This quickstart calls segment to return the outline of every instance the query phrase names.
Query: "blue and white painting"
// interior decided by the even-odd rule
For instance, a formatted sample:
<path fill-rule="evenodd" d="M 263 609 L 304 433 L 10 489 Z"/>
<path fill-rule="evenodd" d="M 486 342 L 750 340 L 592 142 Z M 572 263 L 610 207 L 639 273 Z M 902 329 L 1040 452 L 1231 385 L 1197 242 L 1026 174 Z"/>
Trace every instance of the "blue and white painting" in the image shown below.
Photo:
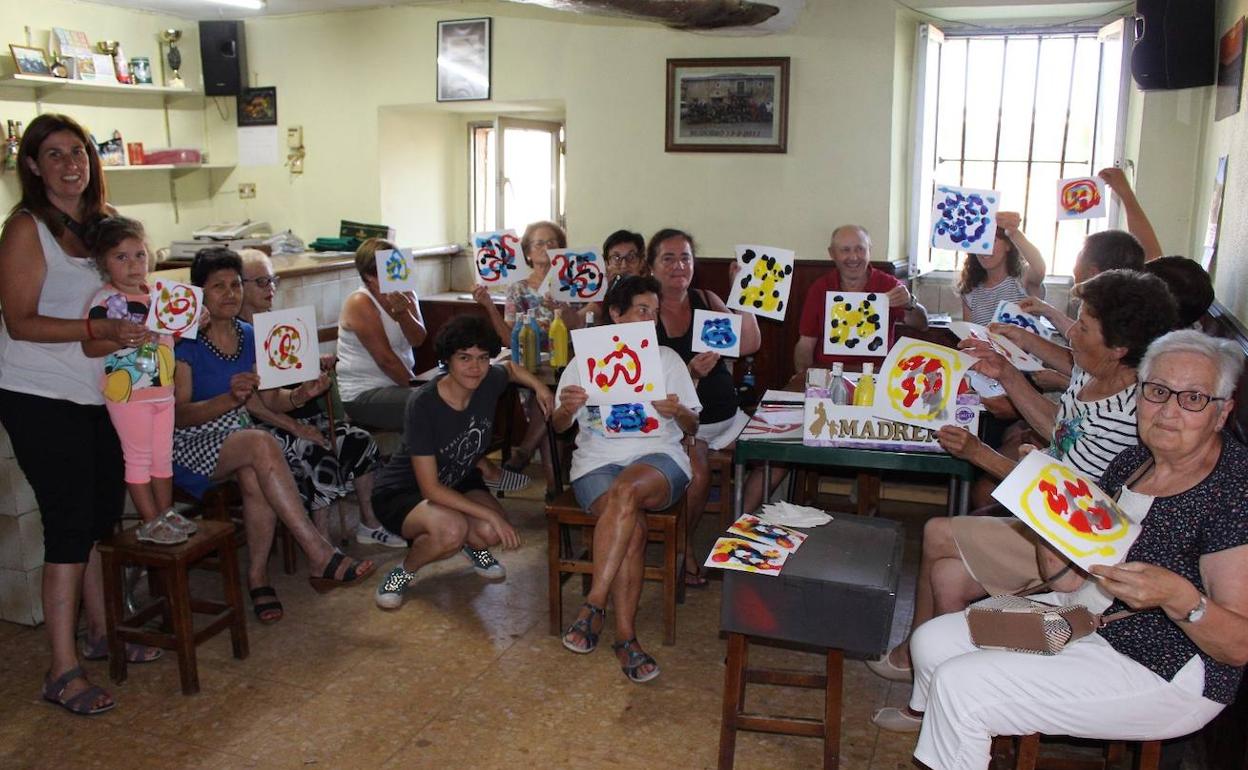
<path fill-rule="evenodd" d="M 603 435 L 612 438 L 630 437 L 637 438 L 652 437 L 660 434 L 662 425 L 657 412 L 650 402 L 633 402 L 598 407 L 602 416 Z"/>
<path fill-rule="evenodd" d="M 996 227 L 996 217 L 1001 196 L 998 191 L 977 189 L 937 184 L 933 198 L 931 244 L 933 248 L 960 251 L 976 254 L 991 254 L 994 246 Z"/>
<path fill-rule="evenodd" d="M 1046 339 L 1050 339 L 1052 335 L 1052 328 L 1039 317 L 1023 311 L 1017 302 L 1001 300 L 994 313 L 993 321 L 1017 326 L 1037 334 Z"/>
<path fill-rule="evenodd" d="M 693 319 L 692 352 L 714 352 L 726 357 L 734 358 L 739 356 L 742 321 L 741 315 L 699 309 L 695 309 Z"/>

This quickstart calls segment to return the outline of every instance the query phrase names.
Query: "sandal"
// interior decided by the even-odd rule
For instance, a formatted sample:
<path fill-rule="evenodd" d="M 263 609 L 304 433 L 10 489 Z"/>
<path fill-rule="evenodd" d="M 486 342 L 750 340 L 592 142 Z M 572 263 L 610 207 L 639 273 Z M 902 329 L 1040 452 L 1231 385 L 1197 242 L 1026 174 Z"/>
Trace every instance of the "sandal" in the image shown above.
<path fill-rule="evenodd" d="M 636 637 L 621 642 L 616 642 L 612 644 L 613 653 L 623 650 L 627 653 L 627 663 L 621 664 L 621 669 L 630 681 L 638 684 L 650 681 L 661 673 L 657 663 L 653 657 L 643 651 L 637 641 Z M 638 673 L 640 669 L 648 665 L 653 666 L 646 674 Z M 637 645 L 637 649 L 630 649 L 630 645 Z"/>
<path fill-rule="evenodd" d="M 277 600 L 277 595 L 272 586 L 262 586 L 248 590 L 252 601 L 254 614 L 259 622 L 266 625 L 271 625 L 281 620 L 284 614 L 282 603 Z M 258 601 L 264 597 L 271 597 L 272 601 Z"/>
<path fill-rule="evenodd" d="M 61 707 L 74 714 L 86 716 L 99 714 L 115 708 L 117 704 L 109 693 L 98 685 L 91 685 L 78 693 L 67 698 L 63 697 L 70 682 L 78 678 L 87 679 L 82 667 L 76 666 L 54 680 L 49 680 L 49 675 L 45 673 L 45 681 L 41 694 L 44 699 Z M 101 695 L 110 699 L 107 704 L 100 706 L 95 705 Z"/>
<path fill-rule="evenodd" d="M 374 572 L 375 566 L 369 561 L 355 561 L 348 566 L 341 579 L 335 578 L 339 565 L 347 558 L 341 551 L 335 550 L 319 577 L 309 577 L 310 585 L 319 593 L 325 593 L 335 588 L 351 586 L 357 584 L 365 579 Z M 367 569 L 360 569 L 363 564 L 368 564 Z"/>
<path fill-rule="evenodd" d="M 586 617 L 575 620 L 562 637 L 562 643 L 565 648 L 577 654 L 588 654 L 594 651 L 598 644 L 600 634 L 592 630 L 592 623 L 595 616 L 602 616 L 605 625 L 605 609 L 586 602 L 581 607 L 590 611 Z M 570 641 L 568 637 L 573 633 L 580 633 L 586 642 L 584 647 L 579 646 Z"/>
<path fill-rule="evenodd" d="M 179 513 L 175 509 L 170 509 L 160 517 L 176 529 L 182 531 L 188 536 L 193 535 L 198 531 L 198 526 L 194 521 Z"/>
<path fill-rule="evenodd" d="M 693 570 L 689 570 L 687 565 L 684 574 L 684 583 L 686 587 L 697 588 L 706 588 L 709 584 L 710 580 L 702 574 L 701 569 L 695 564 Z"/>
<path fill-rule="evenodd" d="M 136 539 L 140 542 L 158 545 L 174 545 L 185 543 L 188 539 L 187 532 L 177 527 L 164 516 L 159 516 L 139 526 L 136 532 Z"/>
<path fill-rule="evenodd" d="M 139 664 L 153 662 L 163 657 L 163 650 L 157 647 L 132 643 L 125 643 L 125 656 L 127 663 Z M 84 644 L 81 651 L 83 659 L 89 661 L 98 661 L 107 660 L 109 656 L 108 640 L 106 636 L 103 636 L 93 642 L 84 637 Z"/>

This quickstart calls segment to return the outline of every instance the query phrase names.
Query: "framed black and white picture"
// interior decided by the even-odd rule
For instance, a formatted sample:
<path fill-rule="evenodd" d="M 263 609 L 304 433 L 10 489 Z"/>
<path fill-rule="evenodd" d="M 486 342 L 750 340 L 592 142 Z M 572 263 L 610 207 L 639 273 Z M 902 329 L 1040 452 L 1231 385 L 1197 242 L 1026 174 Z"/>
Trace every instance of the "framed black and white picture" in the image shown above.
<path fill-rule="evenodd" d="M 489 100 L 491 95 L 491 18 L 438 21 L 437 72 L 437 101 Z"/>

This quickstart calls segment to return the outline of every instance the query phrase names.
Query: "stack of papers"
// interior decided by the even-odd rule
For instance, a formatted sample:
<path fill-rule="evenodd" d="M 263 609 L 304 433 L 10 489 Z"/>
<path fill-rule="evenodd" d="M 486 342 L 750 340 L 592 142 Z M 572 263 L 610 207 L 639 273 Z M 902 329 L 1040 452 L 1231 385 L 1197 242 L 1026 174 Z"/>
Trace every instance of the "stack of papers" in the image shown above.
<path fill-rule="evenodd" d="M 779 574 L 787 558 L 801 546 L 808 535 L 780 526 L 770 524 L 755 516 L 746 514 L 733 523 L 727 532 L 733 537 L 721 537 L 716 541 L 704 566 L 772 575 Z"/>
<path fill-rule="evenodd" d="M 782 501 L 774 504 L 767 504 L 762 507 L 761 519 L 764 523 L 785 527 L 813 527 L 823 525 L 831 521 L 833 517 L 822 510 L 808 506 L 802 506 Z"/>

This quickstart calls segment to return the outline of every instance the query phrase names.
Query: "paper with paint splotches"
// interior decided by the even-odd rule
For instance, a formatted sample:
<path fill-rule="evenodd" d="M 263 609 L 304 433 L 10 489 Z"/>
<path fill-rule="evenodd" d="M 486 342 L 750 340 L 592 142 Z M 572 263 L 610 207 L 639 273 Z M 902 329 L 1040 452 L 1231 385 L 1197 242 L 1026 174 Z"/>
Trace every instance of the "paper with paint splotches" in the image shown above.
<path fill-rule="evenodd" d="M 993 321 L 1017 326 L 1047 339 L 1051 339 L 1053 332 L 1051 326 L 1038 316 L 1023 311 L 1018 302 L 1003 300 L 998 303 L 993 317 Z"/>
<path fill-rule="evenodd" d="M 1057 180 L 1057 203 L 1056 210 L 1058 220 L 1080 220 L 1106 217 L 1106 184 L 1100 177 L 1077 177 Z"/>
<path fill-rule="evenodd" d="M 554 301 L 572 304 L 582 304 L 604 300 L 608 288 L 605 261 L 594 249 L 557 249 L 548 251 L 551 265 L 543 285 L 544 290 Z"/>
<path fill-rule="evenodd" d="M 904 336 L 897 341 L 882 364 L 877 381 L 873 413 L 880 417 L 904 423 L 933 429 L 958 423 L 956 396 L 963 376 L 974 362 L 974 357 L 960 351 L 933 343 Z"/>
<path fill-rule="evenodd" d="M 571 335 L 581 376 L 590 403 L 604 405 L 661 399 L 667 395 L 654 322 L 634 322 L 572 330 Z"/>
<path fill-rule="evenodd" d="M 888 351 L 889 319 L 890 310 L 886 294 L 877 292 L 854 292 L 828 291 L 825 296 L 824 332 L 822 350 L 825 355 L 885 356 Z"/>
<path fill-rule="evenodd" d="M 714 352 L 726 357 L 734 358 L 739 357 L 742 322 L 741 315 L 698 309 L 694 309 L 691 352 Z"/>
<path fill-rule="evenodd" d="M 773 247 L 753 245 L 737 245 L 736 250 L 738 269 L 726 303 L 727 307 L 767 318 L 783 321 L 788 308 L 794 268 L 795 253 L 790 250 Z"/>
<path fill-rule="evenodd" d="M 504 230 L 476 233 L 472 235 L 474 278 L 476 284 L 491 287 L 502 287 L 527 279 L 532 271 L 521 247 L 520 240 L 514 230 Z"/>
<path fill-rule="evenodd" d="M 203 310 L 203 292 L 201 288 L 188 284 L 162 279 L 156 279 L 150 288 L 149 301 L 149 309 L 145 325 L 147 329 L 164 334 L 169 334 L 180 339 L 195 339 L 198 333 L 200 320 Z"/>
<path fill-rule="evenodd" d="M 267 389 L 286 386 L 318 378 L 320 372 L 319 349 L 315 309 L 310 306 L 256 313 L 253 320 L 257 371 L 260 377 L 260 389 Z"/>
<path fill-rule="evenodd" d="M 933 248 L 960 251 L 976 254 L 991 254 L 995 243 L 996 217 L 1001 195 L 996 191 L 937 184 L 933 195 L 931 244 Z"/>
<path fill-rule="evenodd" d="M 735 535 L 759 542 L 766 546 L 790 553 L 796 552 L 808 535 L 789 528 L 764 522 L 759 517 L 749 514 L 744 514 L 727 529 L 730 534 Z"/>
<path fill-rule="evenodd" d="M 663 424 L 658 413 L 649 401 L 621 403 L 593 407 L 599 410 L 603 433 L 607 438 L 649 438 L 663 435 Z"/>
<path fill-rule="evenodd" d="M 411 249 L 392 249 L 380 250 L 376 252 L 376 267 L 379 289 L 382 294 L 405 291 L 417 291 L 417 280 L 416 271 Z"/>
<path fill-rule="evenodd" d="M 1009 475 L 992 491 L 993 497 L 1057 550 L 1085 571 L 1095 565 L 1112 565 L 1123 561 L 1141 529 L 1095 481 L 1042 451 L 1032 451 L 1025 456 Z"/>
<path fill-rule="evenodd" d="M 742 571 L 768 575 L 778 575 L 789 555 L 788 552 L 748 539 L 736 537 L 721 537 L 714 544 L 704 566 L 709 567 Z"/>
<path fill-rule="evenodd" d="M 954 321 L 949 324 L 949 329 L 960 339 L 975 339 L 989 342 L 994 351 L 1000 354 L 1012 365 L 1020 371 L 1029 372 L 1040 371 L 1045 368 L 1043 362 L 1037 357 L 1024 351 L 1005 336 L 991 331 L 986 327 L 972 322 L 960 321 Z"/>

